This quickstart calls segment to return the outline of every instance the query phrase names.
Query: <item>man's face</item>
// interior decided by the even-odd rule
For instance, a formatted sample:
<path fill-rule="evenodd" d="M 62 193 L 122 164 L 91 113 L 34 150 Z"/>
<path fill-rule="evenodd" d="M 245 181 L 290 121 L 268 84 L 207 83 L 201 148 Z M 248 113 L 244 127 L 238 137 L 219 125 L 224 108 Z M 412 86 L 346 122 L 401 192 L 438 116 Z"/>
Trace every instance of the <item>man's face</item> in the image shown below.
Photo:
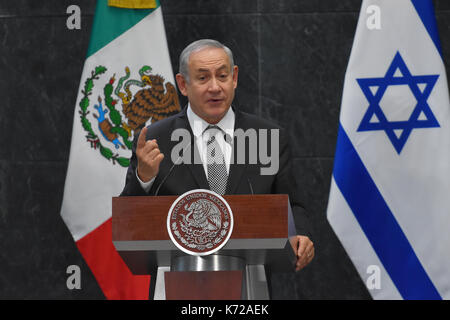
<path fill-rule="evenodd" d="M 221 120 L 228 110 L 234 98 L 234 92 L 237 85 L 238 71 L 238 67 L 235 65 L 232 71 L 228 57 L 224 50 L 220 48 L 205 48 L 190 55 L 188 66 L 189 74 L 189 84 L 181 74 L 177 74 L 176 79 L 180 90 L 183 95 L 188 97 L 192 110 L 201 118 L 210 123 L 215 124 Z"/>

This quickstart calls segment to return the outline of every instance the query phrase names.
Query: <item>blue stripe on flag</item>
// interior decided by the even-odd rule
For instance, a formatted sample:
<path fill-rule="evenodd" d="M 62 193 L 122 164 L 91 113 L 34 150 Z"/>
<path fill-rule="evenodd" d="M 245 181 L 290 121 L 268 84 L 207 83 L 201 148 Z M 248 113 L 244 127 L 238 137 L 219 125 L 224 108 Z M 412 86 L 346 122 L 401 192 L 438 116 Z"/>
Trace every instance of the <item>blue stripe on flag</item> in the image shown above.
<path fill-rule="evenodd" d="M 337 185 L 347 202 L 381 262 L 404 299 L 442 299 L 438 292 L 423 268 L 408 240 L 376 186 L 344 130 L 340 124 L 338 135 L 334 165 L 333 175 Z"/>
<path fill-rule="evenodd" d="M 442 53 L 440 41 L 434 12 L 434 8 L 433 4 L 431 0 L 411 0 L 411 1 L 423 23 L 438 51 L 442 59 Z"/>

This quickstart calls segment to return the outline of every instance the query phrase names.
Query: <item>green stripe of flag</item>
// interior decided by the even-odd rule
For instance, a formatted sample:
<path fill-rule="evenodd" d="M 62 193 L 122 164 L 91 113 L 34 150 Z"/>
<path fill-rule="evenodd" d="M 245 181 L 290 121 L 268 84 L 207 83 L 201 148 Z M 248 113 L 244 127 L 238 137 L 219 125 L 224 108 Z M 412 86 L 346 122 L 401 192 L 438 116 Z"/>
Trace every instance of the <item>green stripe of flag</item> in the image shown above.
<path fill-rule="evenodd" d="M 160 4 L 159 0 L 157 0 L 157 8 L 153 9 L 126 9 L 108 6 L 107 0 L 98 0 L 97 3 L 90 41 L 87 54 L 87 58 L 89 57 L 135 25 L 149 14 L 158 8 Z"/>

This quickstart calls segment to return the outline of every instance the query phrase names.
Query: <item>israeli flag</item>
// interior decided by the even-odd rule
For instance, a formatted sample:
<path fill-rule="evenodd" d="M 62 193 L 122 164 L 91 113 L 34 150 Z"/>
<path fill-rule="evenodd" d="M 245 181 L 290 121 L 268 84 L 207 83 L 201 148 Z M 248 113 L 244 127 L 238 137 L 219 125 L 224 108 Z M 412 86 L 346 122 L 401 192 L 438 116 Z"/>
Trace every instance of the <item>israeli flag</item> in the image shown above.
<path fill-rule="evenodd" d="M 447 80 L 440 47 L 432 0 L 363 0 L 352 50 L 345 78 L 341 108 L 339 129 L 327 215 L 329 221 L 374 299 L 450 299 L 450 107 Z"/>

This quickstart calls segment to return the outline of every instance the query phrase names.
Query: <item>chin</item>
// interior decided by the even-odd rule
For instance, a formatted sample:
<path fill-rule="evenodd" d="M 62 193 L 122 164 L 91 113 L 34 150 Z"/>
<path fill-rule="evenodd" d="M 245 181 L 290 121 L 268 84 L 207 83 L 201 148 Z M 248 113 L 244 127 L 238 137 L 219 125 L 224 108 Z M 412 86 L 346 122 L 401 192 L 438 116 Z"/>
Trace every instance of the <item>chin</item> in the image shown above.
<path fill-rule="evenodd" d="M 228 109 L 221 109 L 219 110 L 215 110 L 211 112 L 207 112 L 209 113 L 206 115 L 210 123 L 214 122 L 218 122 L 222 119 L 225 114 L 227 110 Z"/>

